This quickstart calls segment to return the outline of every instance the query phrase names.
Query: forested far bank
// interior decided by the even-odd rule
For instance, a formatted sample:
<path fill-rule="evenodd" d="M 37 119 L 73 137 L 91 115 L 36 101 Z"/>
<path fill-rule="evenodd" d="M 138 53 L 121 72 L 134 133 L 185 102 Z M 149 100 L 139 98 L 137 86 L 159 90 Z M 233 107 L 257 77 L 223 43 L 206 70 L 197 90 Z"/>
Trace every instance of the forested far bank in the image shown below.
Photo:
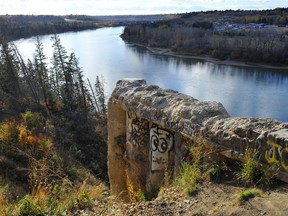
<path fill-rule="evenodd" d="M 161 20 L 166 20 L 171 19 L 175 17 L 174 15 L 146 15 L 108 16 L 99 16 L 77 15 L 58 16 L 48 15 L 0 15 L 0 38 L 4 38 L 8 40 L 14 40 L 22 38 L 27 38 L 33 36 L 61 33 L 72 31 L 79 31 L 100 28 L 100 27 L 123 26 L 127 25 L 130 23 L 142 23 L 153 22 Z"/>
<path fill-rule="evenodd" d="M 78 31 L 91 29 L 95 29 L 98 27 L 96 23 L 90 22 L 79 22 L 75 21 L 71 22 L 67 22 L 64 18 L 52 16 L 5 16 L 0 16 L 0 37 L 9 40 L 14 40 L 22 38 L 27 38 L 33 36 L 61 33 L 71 31 Z"/>
<path fill-rule="evenodd" d="M 263 11 L 222 11 L 202 12 L 185 14 L 180 18 L 172 20 L 146 24 L 130 25 L 125 28 L 122 38 L 126 41 L 141 44 L 149 47 L 166 48 L 170 49 L 178 54 L 195 55 L 206 55 L 224 60 L 228 59 L 253 62 L 263 62 L 275 65 L 284 65 L 288 63 L 288 30 L 287 26 L 288 9 L 279 9 Z"/>

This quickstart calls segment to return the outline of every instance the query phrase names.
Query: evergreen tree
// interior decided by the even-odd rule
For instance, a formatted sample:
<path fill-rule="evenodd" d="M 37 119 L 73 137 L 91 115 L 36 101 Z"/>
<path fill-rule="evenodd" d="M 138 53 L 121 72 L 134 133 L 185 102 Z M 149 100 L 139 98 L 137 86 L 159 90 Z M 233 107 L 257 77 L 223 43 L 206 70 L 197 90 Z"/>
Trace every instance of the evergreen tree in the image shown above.
<path fill-rule="evenodd" d="M 7 42 L 1 39 L 0 43 L 1 47 L 0 56 L 0 89 L 15 100 L 17 101 L 18 100 L 20 96 L 20 92 L 19 77 L 18 70 L 19 68 L 15 59 L 15 57 L 11 48 Z"/>
<path fill-rule="evenodd" d="M 15 57 L 17 60 L 19 64 L 20 68 L 18 68 L 18 73 L 22 72 L 23 75 L 25 79 L 21 79 L 23 80 L 21 87 L 21 88 L 26 91 L 22 91 L 26 93 L 25 97 L 26 96 L 28 96 L 28 92 L 30 91 L 32 95 L 31 95 L 36 103 L 39 104 L 39 99 L 36 84 L 36 82 L 33 82 L 32 77 L 32 76 L 29 71 L 24 62 L 23 59 L 20 54 L 17 47 L 14 42 L 10 42 L 10 44 L 14 53 Z"/>
<path fill-rule="evenodd" d="M 33 63 L 30 59 L 28 59 L 26 65 L 25 65 L 27 72 L 28 70 L 29 75 L 29 79 L 31 83 L 32 86 L 33 84 L 33 91 L 35 92 L 32 92 L 33 96 L 37 98 L 37 100 L 35 101 L 39 102 L 39 95 L 38 97 L 40 90 L 40 85 L 38 83 L 37 77 L 37 73 L 35 67 Z"/>
<path fill-rule="evenodd" d="M 88 109 L 87 106 L 87 97 L 88 91 L 85 85 L 85 83 L 83 79 L 83 73 L 80 67 L 79 66 L 79 62 L 77 58 L 76 57 L 74 52 L 72 52 L 69 59 L 69 67 L 68 67 L 70 72 L 73 76 L 75 86 L 75 101 L 77 108 L 86 113 L 87 113 Z"/>
<path fill-rule="evenodd" d="M 95 88 L 97 100 L 99 104 L 100 111 L 103 113 L 106 113 L 107 111 L 106 101 L 104 89 L 104 83 L 103 78 L 101 83 L 98 76 L 96 77 Z"/>
<path fill-rule="evenodd" d="M 63 101 L 66 110 L 74 110 L 74 99 L 73 94 L 74 96 L 73 81 L 73 72 L 69 67 L 69 65 L 67 53 L 65 49 L 62 45 L 60 39 L 58 36 L 59 35 L 55 35 L 51 38 L 54 42 L 52 46 L 54 48 L 52 64 L 53 64 L 53 67 L 56 85 L 58 93 L 60 92 L 61 98 Z"/>
<path fill-rule="evenodd" d="M 43 46 L 42 42 L 41 42 L 39 37 L 37 37 L 36 47 L 35 54 L 35 67 L 37 76 L 37 80 L 40 86 L 46 107 L 48 107 L 48 100 L 52 100 L 51 88 L 50 85 L 48 73 L 47 65 L 45 62 L 46 58 L 47 59 L 44 53 Z"/>

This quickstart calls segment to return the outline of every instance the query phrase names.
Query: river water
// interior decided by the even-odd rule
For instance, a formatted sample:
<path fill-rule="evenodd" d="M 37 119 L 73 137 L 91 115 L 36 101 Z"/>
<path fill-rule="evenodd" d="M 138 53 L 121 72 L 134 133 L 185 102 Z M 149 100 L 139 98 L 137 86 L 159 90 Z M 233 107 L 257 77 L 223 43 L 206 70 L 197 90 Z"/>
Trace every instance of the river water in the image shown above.
<path fill-rule="evenodd" d="M 214 101 L 221 102 L 225 107 L 231 116 L 238 117 L 252 117 L 271 118 L 288 122 L 288 71 L 284 70 L 280 70 L 221 65 L 201 60 L 195 60 L 187 58 L 167 56 L 152 53 L 145 48 L 125 43 L 119 36 L 123 32 L 123 27 L 112 27 L 78 32 L 74 32 L 59 34 L 62 44 L 68 53 L 74 52 L 79 59 L 82 68 L 84 72 L 84 76 L 94 82 L 97 75 L 103 78 L 107 95 L 109 96 L 113 90 L 117 81 L 123 78 L 144 78 L 148 84 L 158 85 L 162 88 L 172 89 L 182 93 L 190 95 L 199 100 L 206 101 Z M 15 42 L 24 59 L 32 58 L 35 48 L 36 38 L 30 38 L 28 39 L 22 39 Z M 52 42 L 49 35 L 41 37 L 45 52 L 48 58 L 47 62 L 49 62 L 52 56 Z"/>

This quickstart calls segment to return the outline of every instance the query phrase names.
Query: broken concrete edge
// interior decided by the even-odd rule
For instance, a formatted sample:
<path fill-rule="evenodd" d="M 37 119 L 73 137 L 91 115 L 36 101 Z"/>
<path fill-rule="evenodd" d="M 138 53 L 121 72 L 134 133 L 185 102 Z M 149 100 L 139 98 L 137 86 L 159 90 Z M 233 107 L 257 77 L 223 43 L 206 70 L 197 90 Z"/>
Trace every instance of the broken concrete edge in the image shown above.
<path fill-rule="evenodd" d="M 205 139 L 211 144 L 219 147 L 219 152 L 225 156 L 233 159 L 242 160 L 247 148 L 252 148 L 259 151 L 261 162 L 263 162 L 263 167 L 278 167 L 277 174 L 278 178 L 288 183 L 288 123 L 281 122 L 271 119 L 249 118 L 231 118 L 226 110 L 221 103 L 213 102 L 201 102 L 190 96 L 185 95 L 173 90 L 165 90 L 153 85 L 148 85 L 144 79 L 125 79 L 118 81 L 115 89 L 110 97 L 109 104 L 117 104 L 121 110 L 127 113 L 133 113 L 135 117 L 143 119 L 180 134 L 190 139 L 194 139 L 199 137 Z"/>

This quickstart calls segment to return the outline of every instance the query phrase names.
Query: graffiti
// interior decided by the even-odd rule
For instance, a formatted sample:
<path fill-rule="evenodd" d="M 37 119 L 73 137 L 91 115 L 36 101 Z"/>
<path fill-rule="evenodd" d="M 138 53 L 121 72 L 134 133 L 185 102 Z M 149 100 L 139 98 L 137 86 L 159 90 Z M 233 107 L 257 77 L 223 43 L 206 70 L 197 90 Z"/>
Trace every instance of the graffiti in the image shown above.
<path fill-rule="evenodd" d="M 274 164 L 281 165 L 282 168 L 286 170 L 288 170 L 288 146 L 284 147 L 274 142 L 269 140 L 270 141 L 267 141 L 268 146 L 268 150 L 265 151 L 265 157 L 266 161 L 270 164 Z"/>
<path fill-rule="evenodd" d="M 175 129 L 180 131 L 185 134 L 189 135 L 193 137 L 194 136 L 198 136 L 200 131 L 201 127 L 200 125 L 196 124 L 186 121 L 178 122 L 180 121 L 170 121 L 169 119 L 165 119 L 164 122 L 165 126 L 168 128 Z"/>
<path fill-rule="evenodd" d="M 167 168 L 169 156 L 169 152 L 172 148 L 174 144 L 174 137 L 172 133 L 166 130 L 162 129 L 157 125 L 152 125 L 151 129 L 150 130 L 150 139 L 151 159 L 152 163 L 151 168 L 152 171 L 157 171 L 164 170 L 166 166 Z"/>
<path fill-rule="evenodd" d="M 140 147 L 145 145 L 146 143 L 148 146 L 149 138 L 149 133 L 148 135 L 149 129 L 149 125 L 148 121 L 145 120 L 132 115 L 133 114 L 128 114 L 128 122 L 129 134 L 128 141 L 131 142 L 133 146 L 136 146 Z"/>

